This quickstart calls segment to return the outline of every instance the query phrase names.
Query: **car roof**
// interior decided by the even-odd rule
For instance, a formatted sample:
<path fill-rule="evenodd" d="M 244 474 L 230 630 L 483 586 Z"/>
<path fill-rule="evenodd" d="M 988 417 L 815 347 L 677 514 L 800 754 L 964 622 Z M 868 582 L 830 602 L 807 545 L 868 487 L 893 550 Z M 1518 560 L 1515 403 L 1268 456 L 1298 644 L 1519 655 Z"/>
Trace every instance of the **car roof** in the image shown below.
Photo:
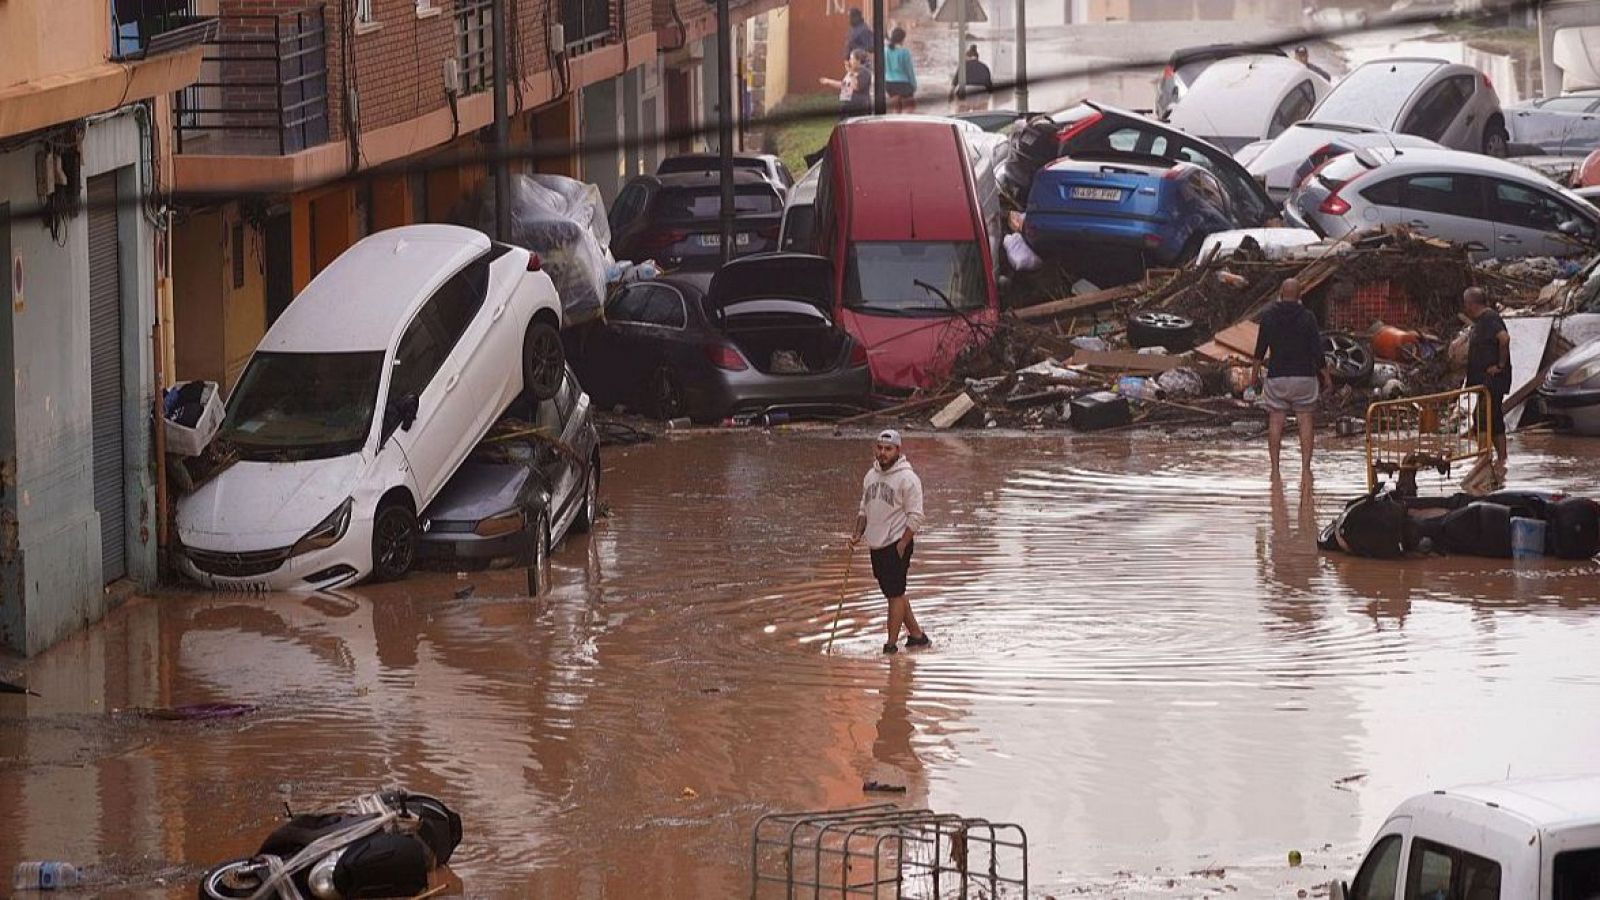
<path fill-rule="evenodd" d="M 1420 148 L 1410 148 L 1399 155 L 1394 162 L 1416 167 L 1449 169 L 1471 174 L 1483 174 L 1500 177 L 1547 182 L 1552 186 L 1559 187 L 1543 176 L 1519 164 L 1473 152 L 1446 149 Z"/>
<path fill-rule="evenodd" d="M 664 188 L 699 188 L 720 186 L 720 171 L 687 171 L 661 174 L 643 177 L 656 179 Z M 758 185 L 771 186 L 771 182 L 764 172 L 745 167 L 735 167 L 732 174 L 735 186 Z"/>
<path fill-rule="evenodd" d="M 836 127 L 835 138 L 843 147 L 852 196 L 849 229 L 851 240 L 903 240 L 911 236 L 919 240 L 973 240 L 976 234 L 970 189 L 966 188 L 968 161 L 959 126 L 976 129 L 973 125 L 935 116 L 852 120 Z"/>
<path fill-rule="evenodd" d="M 1460 786 L 1412 798 L 1411 802 L 1425 807 L 1432 796 L 1446 796 L 1498 809 L 1520 817 L 1535 825 L 1548 828 L 1600 823 L 1600 775 L 1571 776 L 1522 779 Z"/>
<path fill-rule="evenodd" d="M 658 164 L 658 168 L 663 165 L 677 161 L 708 162 L 720 162 L 720 154 L 712 151 L 693 152 L 673 154 L 665 158 Z M 730 155 L 736 161 L 770 162 L 778 158 L 771 154 L 767 154 L 748 152 L 735 152 Z"/>
<path fill-rule="evenodd" d="M 455 225 L 425 224 L 386 229 L 358 241 L 320 272 L 281 314 L 261 340 L 258 350 L 299 352 L 386 351 L 420 306 L 445 279 L 491 248 L 491 240 L 480 231 Z"/>
<path fill-rule="evenodd" d="M 1218 43 L 1191 47 L 1180 48 L 1171 53 L 1169 64 L 1175 69 L 1193 62 L 1209 59 L 1222 59 L 1234 56 L 1262 54 L 1270 54 L 1285 58 L 1286 54 L 1282 48 L 1277 46 L 1236 43 Z"/>
<path fill-rule="evenodd" d="M 1202 136 L 1225 137 L 1259 137 L 1266 129 L 1276 111 L 1282 97 L 1294 87 L 1305 81 L 1322 81 L 1326 92 L 1326 82 L 1300 63 L 1285 57 L 1253 55 L 1230 58 L 1216 62 L 1195 79 L 1180 105 L 1174 107 L 1168 124 Z M 1241 91 L 1251 91 L 1249 97 L 1241 97 Z"/>

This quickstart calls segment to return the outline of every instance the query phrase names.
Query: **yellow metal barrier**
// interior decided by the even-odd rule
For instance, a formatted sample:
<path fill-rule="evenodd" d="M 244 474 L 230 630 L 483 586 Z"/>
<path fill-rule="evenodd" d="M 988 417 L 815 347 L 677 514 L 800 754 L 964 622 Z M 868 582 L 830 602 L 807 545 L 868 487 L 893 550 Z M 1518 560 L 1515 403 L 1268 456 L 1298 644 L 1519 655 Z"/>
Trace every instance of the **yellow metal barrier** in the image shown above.
<path fill-rule="evenodd" d="M 1369 492 L 1376 489 L 1379 476 L 1411 472 L 1430 467 L 1446 474 L 1454 462 L 1485 459 L 1493 451 L 1486 413 L 1489 407 L 1489 397 L 1484 387 L 1476 386 L 1442 393 L 1373 403 L 1369 405 L 1366 418 L 1367 485 Z"/>

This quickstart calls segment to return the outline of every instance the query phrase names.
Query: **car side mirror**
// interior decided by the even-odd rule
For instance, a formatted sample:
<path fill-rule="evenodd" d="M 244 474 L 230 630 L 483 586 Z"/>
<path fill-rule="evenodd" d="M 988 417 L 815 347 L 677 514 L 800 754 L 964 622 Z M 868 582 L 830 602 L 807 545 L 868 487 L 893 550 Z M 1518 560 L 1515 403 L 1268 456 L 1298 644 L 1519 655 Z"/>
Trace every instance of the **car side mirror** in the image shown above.
<path fill-rule="evenodd" d="M 384 422 L 384 437 L 391 435 L 396 429 L 408 431 L 414 423 L 419 409 L 419 400 L 416 394 L 407 394 L 390 403 L 385 411 Z"/>

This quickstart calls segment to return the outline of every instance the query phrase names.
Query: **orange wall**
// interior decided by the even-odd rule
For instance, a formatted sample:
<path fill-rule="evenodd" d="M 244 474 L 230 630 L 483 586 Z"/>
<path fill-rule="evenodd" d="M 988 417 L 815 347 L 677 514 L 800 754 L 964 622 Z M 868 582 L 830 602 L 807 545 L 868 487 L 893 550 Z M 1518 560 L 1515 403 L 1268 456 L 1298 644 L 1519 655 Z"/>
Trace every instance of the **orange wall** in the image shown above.
<path fill-rule="evenodd" d="M 101 64 L 108 57 L 110 43 L 109 2 L 92 0 L 0 0 L 0 88 L 55 75 L 62 75 Z"/>
<path fill-rule="evenodd" d="M 789 87 L 792 92 L 801 94 L 824 90 L 818 83 L 820 77 L 839 78 L 843 69 L 843 47 L 848 28 L 847 8 L 863 1 L 849 2 L 845 0 L 796 0 L 789 5 Z M 870 3 L 862 6 L 864 12 L 870 12 Z"/>

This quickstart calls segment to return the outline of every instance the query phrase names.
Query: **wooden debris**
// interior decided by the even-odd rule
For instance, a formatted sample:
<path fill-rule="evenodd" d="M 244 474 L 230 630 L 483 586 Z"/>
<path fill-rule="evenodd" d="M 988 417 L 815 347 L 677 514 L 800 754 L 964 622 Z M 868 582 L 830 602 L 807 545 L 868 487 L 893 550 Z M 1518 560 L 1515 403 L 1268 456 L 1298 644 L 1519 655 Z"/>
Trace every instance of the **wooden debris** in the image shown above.
<path fill-rule="evenodd" d="M 935 429 L 946 429 L 954 425 L 969 412 L 976 407 L 976 401 L 964 391 L 931 418 L 930 423 Z"/>
<path fill-rule="evenodd" d="M 1138 374 L 1158 374 L 1182 366 L 1182 361 L 1165 355 L 1143 354 L 1127 351 L 1092 351 L 1079 349 L 1075 352 L 1068 364 Z"/>

